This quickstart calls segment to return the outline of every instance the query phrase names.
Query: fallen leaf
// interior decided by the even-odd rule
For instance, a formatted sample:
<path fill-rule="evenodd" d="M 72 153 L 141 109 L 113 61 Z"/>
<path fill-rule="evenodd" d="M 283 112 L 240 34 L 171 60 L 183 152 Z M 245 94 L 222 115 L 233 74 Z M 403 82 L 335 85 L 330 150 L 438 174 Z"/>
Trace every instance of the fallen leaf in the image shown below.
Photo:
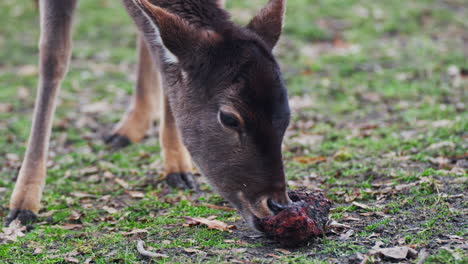
<path fill-rule="evenodd" d="M 148 233 L 149 232 L 145 229 L 134 229 L 128 232 L 121 232 L 119 233 L 125 236 L 136 234 Z"/>
<path fill-rule="evenodd" d="M 416 256 L 417 256 L 417 252 L 413 249 L 409 247 L 405 246 L 401 246 L 403 247 L 399 247 L 383 248 L 375 249 L 375 251 L 371 251 L 371 254 L 380 254 L 385 257 L 393 259 L 401 259 L 412 258 Z"/>
<path fill-rule="evenodd" d="M 237 254 L 243 253 L 247 251 L 247 249 L 245 248 L 235 248 L 231 249 L 231 252 Z"/>
<path fill-rule="evenodd" d="M 327 158 L 322 156 L 318 157 L 300 156 L 299 157 L 295 157 L 293 160 L 299 163 L 304 164 L 312 164 L 324 162 L 328 159 Z"/>
<path fill-rule="evenodd" d="M 429 157 L 428 159 L 432 164 L 440 166 L 438 167 L 440 168 L 447 167 L 451 161 L 447 158 L 443 157 L 439 157 L 433 158 L 434 157 Z"/>
<path fill-rule="evenodd" d="M 274 250 L 277 251 L 283 254 L 287 254 L 285 255 L 290 254 L 292 253 L 288 250 L 280 248 L 278 248 Z"/>
<path fill-rule="evenodd" d="M 65 223 L 62 227 L 61 225 L 60 228 L 68 230 L 78 230 L 84 227 L 82 226 L 84 225 L 78 224 Z"/>
<path fill-rule="evenodd" d="M 37 74 L 38 73 L 38 69 L 36 65 L 25 65 L 18 68 L 17 73 L 20 76 L 32 76 Z"/>
<path fill-rule="evenodd" d="M 20 99 L 25 99 L 29 97 L 29 92 L 27 88 L 25 87 L 18 87 L 17 92 L 17 97 Z"/>
<path fill-rule="evenodd" d="M 343 224 L 339 223 L 334 220 L 333 220 L 328 223 L 327 224 L 327 229 L 333 232 L 334 233 L 339 234 L 343 233 L 344 230 L 354 229 L 354 228 L 348 225 Z"/>
<path fill-rule="evenodd" d="M 81 170 L 80 171 L 80 175 L 85 176 L 87 176 L 95 174 L 99 172 L 99 168 L 94 166 L 90 167 L 88 167 Z"/>
<path fill-rule="evenodd" d="M 231 230 L 236 229 L 236 225 L 229 225 L 221 221 L 217 220 L 199 217 L 194 217 L 184 216 L 185 220 L 188 225 L 188 226 L 192 226 L 202 224 L 206 225 L 209 229 L 214 229 L 222 231 L 226 231 L 231 232 Z"/>
<path fill-rule="evenodd" d="M 437 150 L 442 148 L 446 148 L 453 149 L 455 148 L 455 144 L 453 142 L 449 141 L 443 141 L 435 143 L 434 143 L 427 147 L 427 150 Z"/>
<path fill-rule="evenodd" d="M 96 196 L 94 195 L 89 194 L 82 192 L 72 192 L 71 195 L 78 198 L 96 198 Z"/>
<path fill-rule="evenodd" d="M 34 255 L 36 255 L 44 252 L 42 251 L 45 249 L 38 247 L 37 246 L 33 252 Z"/>
<path fill-rule="evenodd" d="M 118 210 L 114 208 L 108 206 L 104 206 L 101 208 L 110 214 L 113 214 L 118 213 Z"/>
<path fill-rule="evenodd" d="M 184 248 L 183 250 L 188 253 L 205 253 L 205 252 L 198 249 L 192 248 Z"/>
<path fill-rule="evenodd" d="M 349 239 L 355 232 L 354 230 L 350 229 L 344 233 L 340 235 L 340 240 L 344 241 Z"/>
<path fill-rule="evenodd" d="M 82 213 L 72 210 L 71 209 L 70 214 L 68 218 L 68 220 L 77 220 L 81 218 L 82 214 Z"/>
<path fill-rule="evenodd" d="M 125 189 L 128 189 L 129 188 L 129 184 L 125 181 L 122 179 L 116 177 L 115 179 L 114 177 L 114 181 L 118 184 Z"/>
<path fill-rule="evenodd" d="M 358 202 L 353 201 L 355 202 L 352 202 L 352 206 L 353 205 L 359 208 L 368 210 L 371 209 L 369 206 Z"/>
<path fill-rule="evenodd" d="M 10 223 L 8 227 L 4 227 L 2 228 L 2 232 L 0 234 L 0 244 L 10 241 L 17 241 L 17 238 L 25 236 L 24 232 L 26 231 L 26 227 L 22 225 L 20 221 L 16 219 Z"/>
<path fill-rule="evenodd" d="M 125 194 L 126 193 L 133 198 L 144 198 L 145 196 L 143 192 L 135 191 L 125 190 Z"/>
<path fill-rule="evenodd" d="M 58 211 L 56 210 L 52 210 L 48 211 L 41 213 L 37 216 L 42 217 L 46 218 L 44 217 L 49 217 L 56 213 Z"/>
<path fill-rule="evenodd" d="M 232 243 L 237 245 L 244 246 L 249 245 L 249 243 L 245 241 L 241 240 L 235 240 L 227 239 L 229 240 L 224 240 L 225 243 Z"/>
<path fill-rule="evenodd" d="M 67 263 L 80 263 L 79 259 L 78 259 L 74 257 L 65 256 L 64 259 Z"/>
<path fill-rule="evenodd" d="M 266 256 L 275 258 L 279 259 L 283 258 L 281 256 L 273 254 L 269 253 L 271 254 L 267 254 Z"/>
<path fill-rule="evenodd" d="M 11 111 L 13 110 L 13 106 L 11 104 L 1 103 L 0 104 L 0 113 L 12 112 Z"/>
<path fill-rule="evenodd" d="M 81 108 L 81 111 L 84 113 L 90 114 L 103 112 L 108 111 L 111 107 L 111 105 L 106 101 L 100 101 L 102 102 L 97 102 L 85 105 L 84 104 Z"/>

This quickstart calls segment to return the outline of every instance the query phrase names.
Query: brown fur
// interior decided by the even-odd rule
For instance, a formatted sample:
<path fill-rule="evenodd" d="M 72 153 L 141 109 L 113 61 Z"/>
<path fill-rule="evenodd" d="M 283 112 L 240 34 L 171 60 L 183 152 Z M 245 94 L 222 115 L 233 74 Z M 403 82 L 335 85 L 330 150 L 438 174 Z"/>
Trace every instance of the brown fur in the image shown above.
<path fill-rule="evenodd" d="M 72 15 L 76 4 L 75 0 L 52 3 L 49 1 L 40 1 L 41 17 L 41 37 L 39 43 L 40 54 L 39 57 L 40 76 L 32 126 L 25 157 L 18 176 L 17 183 L 11 197 L 10 204 L 12 211 L 7 219 L 6 223 L 16 218 L 23 218 L 17 213 L 22 213 L 28 210 L 36 214 L 40 207 L 40 201 L 42 194 L 42 189 L 45 182 L 46 170 L 46 161 L 51 127 L 55 109 L 55 100 L 62 80 L 67 70 L 70 55 L 71 41 L 71 31 Z M 17 209 L 26 210 L 18 212 Z"/>
<path fill-rule="evenodd" d="M 159 73 L 156 69 L 153 62 L 149 51 L 141 35 L 138 39 L 138 56 L 137 83 L 135 87 L 135 91 L 133 95 L 131 105 L 122 119 L 116 126 L 112 134 L 115 135 L 125 136 L 133 142 L 138 142 L 142 140 L 146 132 L 151 125 L 155 115 L 157 112 L 157 108 L 161 86 Z"/>
<path fill-rule="evenodd" d="M 271 199 L 281 204 L 289 204 L 281 156 L 281 144 L 290 116 L 286 92 L 279 67 L 271 51 L 280 36 L 284 10 L 284 0 L 270 0 L 264 9 L 245 27 L 235 25 L 222 7 L 224 1 L 205 0 L 121 0 L 146 41 L 146 46 L 140 40 L 140 58 L 138 80 L 130 109 L 115 130 L 113 141 L 120 138 L 140 141 L 152 119 L 156 103 L 152 100 L 161 83 L 163 88 L 160 138 L 163 151 L 165 170 L 169 185 L 193 188 L 191 156 L 198 169 L 222 196 L 238 208 L 248 221 L 273 214 L 266 200 Z M 6 223 L 16 218 L 23 220 L 38 211 L 45 175 L 45 160 L 54 108 L 54 99 L 67 68 L 71 44 L 70 37 L 71 17 L 76 1 L 41 0 L 40 81 L 33 126 L 26 156 L 11 201 L 11 211 Z M 161 73 L 160 79 L 155 69 Z"/>

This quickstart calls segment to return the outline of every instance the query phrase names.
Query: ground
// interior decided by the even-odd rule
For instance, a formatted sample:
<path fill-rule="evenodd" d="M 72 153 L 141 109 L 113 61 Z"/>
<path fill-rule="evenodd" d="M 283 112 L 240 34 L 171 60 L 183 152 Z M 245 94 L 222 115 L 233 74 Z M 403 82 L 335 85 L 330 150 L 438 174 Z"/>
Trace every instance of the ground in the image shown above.
<path fill-rule="evenodd" d="M 293 117 L 284 142 L 284 158 L 289 188 L 305 187 L 323 190 L 334 203 L 330 217 L 335 226 L 326 236 L 298 249 L 284 249 L 247 228 L 238 215 L 199 177 L 202 193 L 171 190 L 161 179 L 161 159 L 157 137 L 157 124 L 142 143 L 114 152 L 108 150 L 102 140 L 124 112 L 135 80 L 135 30 L 119 1 L 103 0 L 81 0 L 76 18 L 72 62 L 60 95 L 52 136 L 47 180 L 40 217 L 33 230 L 15 239 L 0 239 L 0 262 L 5 263 L 200 263 L 416 263 L 426 256 L 425 263 L 467 263 L 467 221 L 468 115 L 467 111 L 468 93 L 468 6 L 465 0 L 374 1 L 370 0 L 289 0 L 284 35 L 275 51 L 281 63 L 290 96 Z M 7 205 L 24 152 L 29 131 L 37 80 L 38 15 L 32 2 L 5 0 L 0 3 L 0 36 L 0 220 L 8 214 Z M 235 20 L 244 24 L 265 1 L 226 1 Z M 212 217 L 238 227 L 230 232 L 184 225 L 184 217 Z M 405 245 L 419 252 L 419 256 L 396 260 L 372 252 L 377 247 L 385 248 Z M 168 257 L 149 259 L 140 255 L 136 248 L 137 239 L 144 240 L 146 249 Z"/>

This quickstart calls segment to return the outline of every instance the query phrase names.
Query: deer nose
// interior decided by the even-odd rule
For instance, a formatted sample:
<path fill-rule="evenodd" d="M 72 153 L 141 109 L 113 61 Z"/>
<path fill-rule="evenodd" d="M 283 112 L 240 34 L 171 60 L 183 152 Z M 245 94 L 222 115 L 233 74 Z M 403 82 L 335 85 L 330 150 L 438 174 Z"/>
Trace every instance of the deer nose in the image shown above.
<path fill-rule="evenodd" d="M 276 215 L 282 211 L 284 208 L 285 210 L 285 206 L 282 205 L 272 199 L 268 199 L 267 202 L 269 209 Z"/>

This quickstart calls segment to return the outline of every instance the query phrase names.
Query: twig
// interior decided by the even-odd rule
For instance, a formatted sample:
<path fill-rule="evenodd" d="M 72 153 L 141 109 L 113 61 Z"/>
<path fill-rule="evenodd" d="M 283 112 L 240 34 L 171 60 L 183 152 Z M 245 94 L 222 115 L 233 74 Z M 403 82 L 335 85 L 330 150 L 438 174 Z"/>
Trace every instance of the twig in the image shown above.
<path fill-rule="evenodd" d="M 425 260 L 429 255 L 430 254 L 426 251 L 427 250 L 423 248 L 423 250 L 422 248 L 418 255 L 418 260 L 416 264 L 424 264 Z"/>
<path fill-rule="evenodd" d="M 145 242 L 143 240 L 139 239 L 137 242 L 137 249 L 140 254 L 147 257 L 156 258 L 167 258 L 168 256 L 164 254 L 157 253 L 149 251 L 147 251 L 144 247 Z"/>
<path fill-rule="evenodd" d="M 342 224 L 337 222 L 333 220 L 326 224 L 330 228 L 337 228 L 350 229 L 356 231 L 358 230 L 348 225 Z"/>
<path fill-rule="evenodd" d="M 360 264 L 367 264 L 368 260 L 369 260 L 369 256 L 367 255 L 365 255 L 363 260 L 362 260 Z"/>

